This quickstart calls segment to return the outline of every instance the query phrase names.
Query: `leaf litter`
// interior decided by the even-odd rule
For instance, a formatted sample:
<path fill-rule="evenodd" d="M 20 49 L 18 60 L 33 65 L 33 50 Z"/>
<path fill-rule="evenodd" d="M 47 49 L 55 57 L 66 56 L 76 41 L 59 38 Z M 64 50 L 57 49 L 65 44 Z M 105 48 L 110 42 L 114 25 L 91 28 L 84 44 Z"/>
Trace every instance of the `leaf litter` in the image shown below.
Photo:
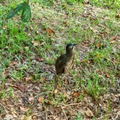
<path fill-rule="evenodd" d="M 99 120 L 103 120 L 105 116 L 109 119 L 120 119 L 120 93 L 116 90 L 120 87 L 111 87 L 108 92 L 103 95 L 99 95 L 98 99 L 94 100 L 90 95 L 88 95 L 84 89 L 80 90 L 82 86 L 78 82 L 79 86 L 76 92 L 74 78 L 78 74 L 83 74 L 83 81 L 85 81 L 84 71 L 83 67 L 87 66 L 90 71 L 92 72 L 96 66 L 93 66 L 94 61 L 92 55 L 90 60 L 84 60 L 85 56 L 85 53 L 91 51 L 91 45 L 93 45 L 95 41 L 91 36 L 88 41 L 83 40 L 78 44 L 76 49 L 79 51 L 79 56 L 78 60 L 83 60 L 82 65 L 76 65 L 76 73 L 74 76 L 68 75 L 63 76 L 63 83 L 55 93 L 53 93 L 54 81 L 54 76 L 55 70 L 53 65 L 46 63 L 42 57 L 34 56 L 36 55 L 31 56 L 32 64 L 27 71 L 23 67 L 23 76 L 22 80 L 18 77 L 19 78 L 14 78 L 11 74 L 14 69 L 19 70 L 19 65 L 20 63 L 16 60 L 11 61 L 8 68 L 2 72 L 2 76 L 7 79 L 7 80 L 4 86 L 0 83 L 1 85 L 0 92 L 0 96 L 4 96 L 0 101 L 0 118 L 8 120 L 12 119 L 13 120 L 26 120 L 24 119 L 33 120 L 74 120 L 78 113 L 82 115 L 83 119 L 87 120 L 91 119 L 95 117 Z M 32 14 L 36 17 L 36 11 L 40 10 L 40 13 L 41 23 L 48 22 L 48 26 L 46 29 L 43 25 L 42 28 L 39 19 L 35 17 L 33 21 L 39 26 L 36 30 L 36 34 L 40 33 L 43 38 L 47 31 L 48 36 L 52 38 L 57 47 L 60 43 L 64 45 L 64 39 L 68 39 L 67 29 L 74 29 L 74 26 L 71 25 L 70 21 L 66 21 L 69 16 L 68 14 L 60 12 L 57 8 L 57 3 L 54 9 L 41 8 L 38 4 L 34 4 L 35 8 Z M 103 9 L 97 8 L 93 6 L 88 5 L 84 5 L 83 13 L 78 15 L 79 11 L 77 9 L 78 6 L 73 8 L 73 18 L 77 20 L 76 22 L 85 29 L 89 26 L 92 32 L 97 34 L 105 40 L 108 36 L 108 33 L 101 31 L 101 26 L 95 26 L 90 27 L 91 25 L 89 22 L 87 26 L 83 21 L 81 24 L 81 21 L 89 17 L 91 21 L 98 18 L 98 13 L 102 13 Z M 118 50 L 118 44 L 120 36 L 110 36 L 110 44 L 114 45 L 113 49 L 117 52 Z M 109 82 L 110 74 L 106 71 L 102 71 L 96 70 L 102 74 L 101 77 L 105 76 Z M 37 47 L 43 44 L 43 41 L 39 42 L 34 39 L 31 43 L 36 47 Z M 21 60 L 21 64 L 28 65 L 26 59 L 24 59 L 24 56 L 21 56 L 23 60 Z M 101 43 L 97 43 L 95 48 L 99 48 L 102 46 Z M 118 74 L 116 78 L 119 85 L 120 84 L 120 79 Z M 60 26 L 60 31 L 53 29 L 56 26 Z M 25 31 L 32 36 L 31 31 L 35 29 L 29 30 Z M 110 18 L 108 17 L 100 19 L 104 22 L 106 20 Z M 35 75 L 35 72 L 40 73 L 40 77 Z M 120 61 L 115 58 L 114 57 L 114 63 Z M 54 15 L 58 16 L 58 19 L 50 16 Z M 47 12 L 51 13 L 47 16 L 44 16 Z M 67 78 L 71 83 L 65 82 Z M 65 26 L 61 26 L 62 22 L 63 22 Z M 49 52 L 45 50 L 42 51 L 46 53 Z M 118 14 L 115 18 L 119 18 Z M 37 52 L 35 48 L 33 48 L 33 50 Z M 106 28 L 104 24 L 101 25 Z M 78 34 L 72 33 L 76 36 Z M 89 3 L 89 0 L 85 2 Z M 16 81 L 21 80 L 21 82 Z M 32 37 L 35 38 L 35 35 Z M 52 23 L 49 21 L 53 21 Z M 87 64 L 90 63 L 91 65 Z M 63 19 L 63 21 L 60 20 Z M 56 34 L 56 36 L 53 35 Z M 6 94 L 6 96 L 3 95 Z"/>

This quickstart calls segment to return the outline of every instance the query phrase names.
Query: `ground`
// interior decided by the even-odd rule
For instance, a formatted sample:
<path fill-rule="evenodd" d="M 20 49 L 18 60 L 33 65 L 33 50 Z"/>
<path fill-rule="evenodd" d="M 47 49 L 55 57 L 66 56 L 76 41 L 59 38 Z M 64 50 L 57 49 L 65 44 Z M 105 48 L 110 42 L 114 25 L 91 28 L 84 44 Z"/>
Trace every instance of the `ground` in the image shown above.
<path fill-rule="evenodd" d="M 0 72 L 1 76 L 0 81 L 0 120 L 120 120 L 120 48 L 120 13 L 119 9 L 120 7 L 119 2 L 106 2 L 102 0 L 101 3 L 95 1 L 95 3 L 90 1 L 74 2 L 57 1 L 51 2 L 50 6 L 34 0 L 32 0 L 30 4 L 32 15 L 30 22 L 23 23 L 20 19 L 20 13 L 8 21 L 4 21 L 8 12 L 13 8 L 15 8 L 19 1 L 13 1 L 9 2 L 5 1 L 0 2 L 1 9 L 0 10 L 0 26 L 1 24 L 0 33 Z M 55 69 L 54 65 L 56 59 L 60 54 L 65 52 L 65 47 L 67 43 L 76 43 L 75 54 L 74 67 L 69 74 L 59 76 L 59 83 L 57 89 L 54 89 L 55 83 Z"/>

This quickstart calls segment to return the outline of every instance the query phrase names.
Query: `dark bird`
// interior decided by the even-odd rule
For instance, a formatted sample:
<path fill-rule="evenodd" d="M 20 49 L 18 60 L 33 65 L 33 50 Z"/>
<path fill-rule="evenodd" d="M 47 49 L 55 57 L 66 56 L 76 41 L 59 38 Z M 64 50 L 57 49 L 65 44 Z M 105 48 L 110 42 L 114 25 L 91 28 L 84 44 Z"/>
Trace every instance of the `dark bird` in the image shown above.
<path fill-rule="evenodd" d="M 66 49 L 66 53 L 61 55 L 61 56 L 58 57 L 55 64 L 56 74 L 59 75 L 57 74 L 67 73 L 72 69 L 74 60 L 75 53 L 74 52 L 74 46 L 77 44 L 73 44 L 69 43 L 68 45 L 67 43 Z"/>

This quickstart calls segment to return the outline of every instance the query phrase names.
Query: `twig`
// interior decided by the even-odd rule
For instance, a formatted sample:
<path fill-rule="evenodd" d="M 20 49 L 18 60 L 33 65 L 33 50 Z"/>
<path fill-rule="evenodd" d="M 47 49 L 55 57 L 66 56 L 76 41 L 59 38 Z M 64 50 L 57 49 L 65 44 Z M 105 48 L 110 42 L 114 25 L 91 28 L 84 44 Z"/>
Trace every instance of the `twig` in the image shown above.
<path fill-rule="evenodd" d="M 66 120 L 68 120 L 68 119 L 63 107 L 61 106 L 60 106 L 66 118 Z"/>
<path fill-rule="evenodd" d="M 0 104 L 4 109 L 7 114 L 7 111 L 5 107 L 1 102 Z"/>
<path fill-rule="evenodd" d="M 48 116 L 47 111 L 46 109 L 45 112 L 46 120 L 48 120 Z"/>
<path fill-rule="evenodd" d="M 65 107 L 62 108 L 65 108 L 69 106 L 80 105 L 79 103 L 72 103 L 70 104 L 59 104 Z"/>

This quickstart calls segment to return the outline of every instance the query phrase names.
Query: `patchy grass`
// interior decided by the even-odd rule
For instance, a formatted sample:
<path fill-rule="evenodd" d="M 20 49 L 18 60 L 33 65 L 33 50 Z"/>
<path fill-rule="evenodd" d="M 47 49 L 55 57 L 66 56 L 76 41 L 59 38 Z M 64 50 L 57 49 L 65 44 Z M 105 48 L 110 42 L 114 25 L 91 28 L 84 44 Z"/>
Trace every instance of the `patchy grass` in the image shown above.
<path fill-rule="evenodd" d="M 120 55 L 120 33 L 119 20 L 118 15 L 120 6 L 116 0 L 115 2 L 103 0 L 100 3 L 96 0 L 90 1 L 90 4 L 85 4 L 84 1 L 79 1 L 69 0 L 60 2 L 52 0 L 48 2 L 33 0 L 30 4 L 32 11 L 32 20 L 26 23 L 21 23 L 19 15 L 8 21 L 4 21 L 5 17 L 10 9 L 15 7 L 19 2 L 12 1 L 10 4 L 4 1 L 0 3 L 1 7 L 0 12 L 0 50 L 0 72 L 1 76 L 0 83 L 0 96 L 1 100 L 0 105 L 0 118 L 3 119 L 9 117 L 13 118 L 28 119 L 32 118 L 41 119 L 49 119 L 53 120 L 60 119 L 80 120 L 88 118 L 91 119 L 116 119 L 119 117 L 120 105 L 119 101 L 120 93 Z M 69 75 L 62 75 L 59 80 L 60 84 L 57 90 L 54 90 L 55 80 L 55 73 L 54 64 L 57 57 L 65 51 L 65 45 L 70 42 L 77 44 L 75 52 L 76 52 L 75 63 L 74 69 L 71 71 Z"/>

